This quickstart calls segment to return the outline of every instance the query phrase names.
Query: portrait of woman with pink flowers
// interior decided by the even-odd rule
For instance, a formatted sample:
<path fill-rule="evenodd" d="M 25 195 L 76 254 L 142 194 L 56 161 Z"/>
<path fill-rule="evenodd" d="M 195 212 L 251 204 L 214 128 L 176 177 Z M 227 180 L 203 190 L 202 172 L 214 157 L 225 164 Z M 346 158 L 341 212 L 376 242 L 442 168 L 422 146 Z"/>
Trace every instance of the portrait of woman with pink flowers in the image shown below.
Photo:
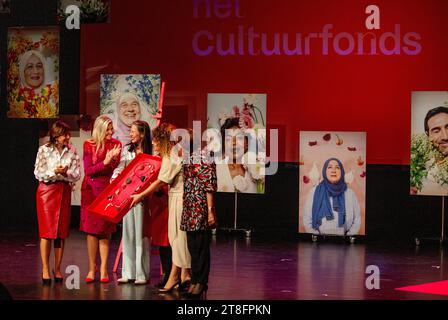
<path fill-rule="evenodd" d="M 265 177 L 264 172 L 265 168 L 266 132 L 266 102 L 267 98 L 265 94 L 208 94 L 208 128 L 213 128 L 219 130 L 220 141 L 213 141 L 218 146 L 212 146 L 215 151 L 219 149 L 216 166 L 218 185 L 218 192 L 232 192 L 263 194 L 265 189 Z"/>

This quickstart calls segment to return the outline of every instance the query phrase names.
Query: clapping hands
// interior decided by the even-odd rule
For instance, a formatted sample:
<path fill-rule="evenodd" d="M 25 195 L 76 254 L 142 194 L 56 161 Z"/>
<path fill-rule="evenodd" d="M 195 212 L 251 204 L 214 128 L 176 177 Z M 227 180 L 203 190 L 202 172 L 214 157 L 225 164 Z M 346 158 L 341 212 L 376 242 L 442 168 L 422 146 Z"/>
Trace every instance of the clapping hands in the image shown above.
<path fill-rule="evenodd" d="M 108 165 L 112 160 L 117 159 L 121 152 L 121 146 L 119 145 L 115 145 L 114 148 L 107 151 L 106 156 L 104 161 L 104 165 Z"/>
<path fill-rule="evenodd" d="M 55 171 L 54 169 L 55 174 L 60 174 L 64 176 L 65 176 L 68 170 L 68 166 L 66 166 L 58 165 L 55 169 Z"/>

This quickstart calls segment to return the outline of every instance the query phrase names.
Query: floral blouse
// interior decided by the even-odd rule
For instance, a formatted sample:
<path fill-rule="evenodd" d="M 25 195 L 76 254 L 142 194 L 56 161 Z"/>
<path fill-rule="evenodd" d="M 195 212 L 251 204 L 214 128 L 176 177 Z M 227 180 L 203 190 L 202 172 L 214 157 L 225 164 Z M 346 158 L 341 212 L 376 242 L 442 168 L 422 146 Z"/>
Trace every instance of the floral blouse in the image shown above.
<path fill-rule="evenodd" d="M 190 163 L 183 165 L 184 192 L 183 197 L 183 208 L 180 229 L 184 231 L 189 231 L 208 230 L 208 219 L 207 192 L 217 192 L 217 184 L 216 167 L 215 163 L 207 161 L 204 155 L 197 156 L 194 155 L 190 157 Z"/>
<path fill-rule="evenodd" d="M 63 181 L 73 183 L 80 179 L 80 159 L 75 148 L 70 145 L 65 147 L 61 153 L 52 145 L 45 144 L 40 147 L 38 151 L 35 164 L 34 175 L 39 181 L 47 183 L 50 182 Z M 56 174 L 54 171 L 58 165 L 69 166 L 66 175 Z"/>

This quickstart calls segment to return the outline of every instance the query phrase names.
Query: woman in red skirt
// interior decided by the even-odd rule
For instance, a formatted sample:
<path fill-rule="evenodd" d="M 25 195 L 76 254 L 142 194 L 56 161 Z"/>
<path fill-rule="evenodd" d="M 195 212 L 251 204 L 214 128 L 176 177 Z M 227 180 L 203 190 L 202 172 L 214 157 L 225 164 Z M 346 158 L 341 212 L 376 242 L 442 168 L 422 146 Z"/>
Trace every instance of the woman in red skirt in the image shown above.
<path fill-rule="evenodd" d="M 150 210 L 150 216 L 147 228 L 149 235 L 152 239 L 152 246 L 159 246 L 159 252 L 162 269 L 163 277 L 156 287 L 163 288 L 167 282 L 171 272 L 172 262 L 172 252 L 168 237 L 168 187 L 165 186 L 155 193 L 148 201 L 148 206 Z"/>
<path fill-rule="evenodd" d="M 39 182 L 36 196 L 38 221 L 39 227 L 40 247 L 43 270 L 42 271 L 42 280 L 44 284 L 51 284 L 51 279 L 49 269 L 49 260 L 51 248 L 51 242 L 54 241 L 54 272 L 55 282 L 62 282 L 61 264 L 63 255 L 65 240 L 69 235 L 70 225 L 71 201 L 71 187 L 80 177 L 80 159 L 74 147 L 69 144 L 70 136 L 70 127 L 62 121 L 57 121 L 51 126 L 50 133 L 50 141 L 39 148 L 36 160 L 34 173 Z"/>
<path fill-rule="evenodd" d="M 101 218 L 90 214 L 87 209 L 97 196 L 109 185 L 114 169 L 118 166 L 121 152 L 121 144 L 118 140 L 111 138 L 114 132 L 112 120 L 106 116 L 99 116 L 95 121 L 92 133 L 92 139 L 85 141 L 83 149 L 84 152 L 83 157 L 85 175 L 81 189 L 81 215 L 80 230 L 87 233 L 87 245 L 89 261 L 89 271 L 85 282 L 90 283 L 94 282 L 96 270 L 96 259 L 99 248 L 101 262 L 100 271 L 100 281 L 107 284 L 109 280 L 107 269 L 107 260 L 109 252 L 109 242 L 111 234 L 116 231 L 116 225 Z"/>

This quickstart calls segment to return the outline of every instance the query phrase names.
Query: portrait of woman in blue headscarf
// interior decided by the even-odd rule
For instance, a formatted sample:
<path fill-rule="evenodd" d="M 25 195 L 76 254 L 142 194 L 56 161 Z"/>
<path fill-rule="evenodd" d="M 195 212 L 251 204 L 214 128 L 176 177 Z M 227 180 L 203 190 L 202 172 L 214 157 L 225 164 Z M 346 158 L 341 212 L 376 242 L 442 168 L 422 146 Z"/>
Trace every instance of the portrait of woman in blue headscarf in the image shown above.
<path fill-rule="evenodd" d="M 356 194 L 347 185 L 345 181 L 345 171 L 342 163 L 339 159 L 333 158 L 329 158 L 324 164 L 322 171 L 322 181 L 309 192 L 305 206 L 303 221 L 307 233 L 330 235 L 358 235 L 361 224 L 360 206 Z"/>

